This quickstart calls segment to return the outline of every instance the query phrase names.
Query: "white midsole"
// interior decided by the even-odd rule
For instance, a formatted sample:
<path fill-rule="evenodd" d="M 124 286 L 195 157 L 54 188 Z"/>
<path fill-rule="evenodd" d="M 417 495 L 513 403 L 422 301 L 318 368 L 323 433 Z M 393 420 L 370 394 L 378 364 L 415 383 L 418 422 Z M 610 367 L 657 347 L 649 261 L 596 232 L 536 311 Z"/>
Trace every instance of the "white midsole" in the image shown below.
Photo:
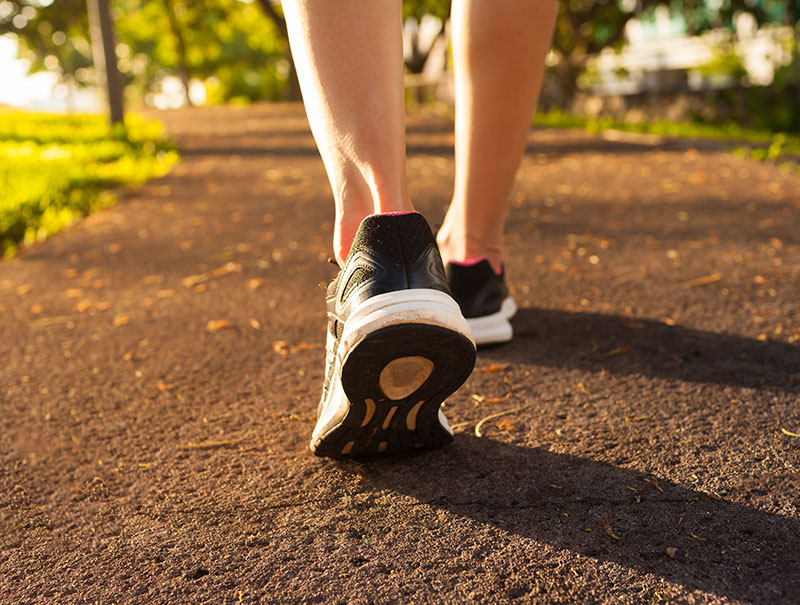
<path fill-rule="evenodd" d="M 513 336 L 513 330 L 509 320 L 517 313 L 517 305 L 512 297 L 508 296 L 502 303 L 500 311 L 488 316 L 467 319 L 477 345 L 506 342 L 510 341 Z"/>
<path fill-rule="evenodd" d="M 335 366 L 331 384 L 319 418 L 312 436 L 312 442 L 321 437 L 333 427 L 327 427 L 336 416 L 342 419 L 346 416 L 350 403 L 341 384 L 341 369 L 344 358 L 364 338 L 377 330 L 397 324 L 415 323 L 438 326 L 455 331 L 468 337 L 475 344 L 469 324 L 464 318 L 458 305 L 452 297 L 441 291 L 429 289 L 412 289 L 392 292 L 371 297 L 355 309 L 347 319 L 333 362 Z M 452 433 L 444 416 L 440 412 L 439 419 L 444 428 Z M 329 332 L 328 345 L 328 356 L 332 354 L 333 340 Z"/>

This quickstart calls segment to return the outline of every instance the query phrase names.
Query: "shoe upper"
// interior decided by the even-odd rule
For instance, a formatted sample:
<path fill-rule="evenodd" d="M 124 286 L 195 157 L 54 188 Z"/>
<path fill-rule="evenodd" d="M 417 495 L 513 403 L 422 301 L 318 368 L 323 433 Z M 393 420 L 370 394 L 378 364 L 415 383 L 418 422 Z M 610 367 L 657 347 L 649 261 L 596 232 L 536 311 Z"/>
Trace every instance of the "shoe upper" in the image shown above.
<path fill-rule="evenodd" d="M 426 220 L 420 213 L 412 213 L 375 215 L 367 217 L 361 222 L 347 258 L 337 277 L 328 286 L 326 299 L 329 335 L 327 374 L 324 380 L 322 401 L 324 401 L 334 365 L 330 357 L 335 353 L 347 319 L 355 307 L 371 297 L 400 290 L 425 288 L 450 293 L 444 268 L 435 239 Z"/>
<path fill-rule="evenodd" d="M 503 302 L 509 295 L 509 291 L 506 285 L 504 270 L 498 275 L 491 266 L 487 259 L 482 259 L 479 263 L 466 265 L 448 262 L 445 268 L 451 294 L 459 305 L 466 319 L 482 317 L 500 312 Z"/>
<path fill-rule="evenodd" d="M 401 290 L 423 288 L 439 290 L 449 294 L 446 273 L 433 235 L 424 217 L 418 213 L 371 215 L 363 220 L 355 237 L 349 254 L 337 278 L 329 285 L 326 299 L 329 318 L 343 322 L 355 306 L 369 298 L 381 294 Z"/>

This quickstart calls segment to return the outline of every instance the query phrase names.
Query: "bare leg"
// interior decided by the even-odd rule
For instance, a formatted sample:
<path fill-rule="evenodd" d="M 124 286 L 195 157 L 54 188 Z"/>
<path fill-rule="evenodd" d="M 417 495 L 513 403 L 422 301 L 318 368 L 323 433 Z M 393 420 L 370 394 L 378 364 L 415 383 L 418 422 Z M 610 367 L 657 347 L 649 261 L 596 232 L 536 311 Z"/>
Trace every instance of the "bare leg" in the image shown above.
<path fill-rule="evenodd" d="M 454 0 L 452 10 L 456 103 L 456 174 L 453 200 L 437 238 L 444 260 L 465 260 L 487 257 L 495 269 L 499 270 L 502 257 L 502 240 L 508 200 L 527 138 L 542 82 L 545 56 L 550 46 L 557 7 L 555 0 Z"/>
<path fill-rule="evenodd" d="M 412 210 L 406 182 L 401 0 L 366 1 L 362 0 L 284 0 L 283 5 L 289 31 L 289 37 L 310 124 L 332 186 L 336 208 L 336 222 L 334 234 L 334 252 L 341 265 L 346 257 L 361 219 L 372 213 Z"/>

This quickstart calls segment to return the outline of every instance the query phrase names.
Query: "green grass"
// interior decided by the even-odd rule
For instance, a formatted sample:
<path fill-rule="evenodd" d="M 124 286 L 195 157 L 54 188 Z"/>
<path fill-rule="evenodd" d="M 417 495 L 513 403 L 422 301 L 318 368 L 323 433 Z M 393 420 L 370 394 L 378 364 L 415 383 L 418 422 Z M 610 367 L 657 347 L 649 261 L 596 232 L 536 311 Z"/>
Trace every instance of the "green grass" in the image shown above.
<path fill-rule="evenodd" d="M 80 217 L 114 203 L 114 195 L 108 191 L 112 187 L 138 185 L 152 177 L 164 175 L 179 157 L 165 137 L 160 123 L 134 115 L 126 116 L 127 132 L 112 131 L 104 116 L 80 115 L 67 116 L 0 110 L 0 257 L 13 256 L 20 244 L 29 244 L 39 241 L 72 223 Z"/>
<path fill-rule="evenodd" d="M 746 129 L 732 122 L 716 124 L 696 123 L 679 123 L 664 121 L 637 123 L 625 122 L 609 118 L 593 118 L 558 112 L 539 112 L 534 119 L 534 125 L 541 127 L 560 128 L 582 128 L 594 133 L 598 133 L 607 130 L 616 130 L 659 135 L 664 136 L 709 138 L 728 140 L 740 145 L 731 150 L 738 155 L 748 156 L 758 160 L 775 160 L 787 155 L 800 155 L 800 136 L 759 130 Z"/>

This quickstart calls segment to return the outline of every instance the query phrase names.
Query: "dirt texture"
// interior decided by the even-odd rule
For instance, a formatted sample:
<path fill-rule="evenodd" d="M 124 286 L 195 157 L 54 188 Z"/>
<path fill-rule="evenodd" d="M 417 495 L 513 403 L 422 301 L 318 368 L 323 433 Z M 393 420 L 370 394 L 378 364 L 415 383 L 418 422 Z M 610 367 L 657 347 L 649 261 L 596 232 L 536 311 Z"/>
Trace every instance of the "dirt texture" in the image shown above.
<path fill-rule="evenodd" d="M 236 107 L 161 112 L 184 156 L 170 175 L 121 194 L 121 202 L 0 265 L 0 595 L 2 603 L 567 602 L 798 603 L 800 590 L 800 174 L 725 153 L 718 143 L 548 130 L 532 131 L 509 216 L 506 269 L 519 310 L 512 344 L 480 352 L 475 373 L 445 405 L 457 439 L 442 450 L 401 458 L 349 461 L 318 459 L 307 450 L 323 374 L 324 286 L 336 273 L 328 262 L 333 213 L 329 186 L 299 105 Z M 453 186 L 452 124 L 428 112 L 408 116 L 411 196 L 434 226 L 441 220 Z"/>

